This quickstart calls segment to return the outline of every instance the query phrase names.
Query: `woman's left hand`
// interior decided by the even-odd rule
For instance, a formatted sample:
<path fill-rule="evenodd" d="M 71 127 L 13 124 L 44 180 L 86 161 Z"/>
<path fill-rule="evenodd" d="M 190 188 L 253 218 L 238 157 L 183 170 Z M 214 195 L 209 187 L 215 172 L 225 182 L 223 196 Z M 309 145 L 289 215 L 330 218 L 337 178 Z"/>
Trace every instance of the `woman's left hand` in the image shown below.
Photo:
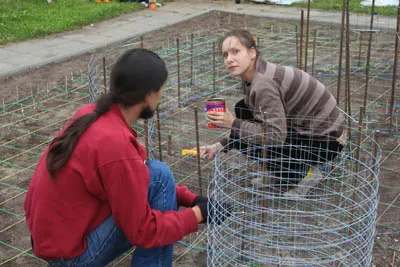
<path fill-rule="evenodd" d="M 221 127 L 228 128 L 232 128 L 233 123 L 236 118 L 229 112 L 229 110 L 224 111 L 226 112 L 217 112 L 211 111 L 207 112 L 207 117 L 210 123 L 214 124 Z"/>

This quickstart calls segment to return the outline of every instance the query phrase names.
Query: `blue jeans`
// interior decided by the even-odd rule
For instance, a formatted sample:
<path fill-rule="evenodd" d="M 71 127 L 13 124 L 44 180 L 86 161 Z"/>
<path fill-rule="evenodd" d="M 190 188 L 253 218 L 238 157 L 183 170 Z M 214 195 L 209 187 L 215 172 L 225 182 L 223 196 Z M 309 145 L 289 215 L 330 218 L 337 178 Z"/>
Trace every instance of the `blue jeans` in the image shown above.
<path fill-rule="evenodd" d="M 50 266 L 74 266 L 78 267 L 105 266 L 112 261 L 130 249 L 132 245 L 127 239 L 121 229 L 117 227 L 111 215 L 90 234 L 87 239 L 88 246 L 85 252 L 81 255 L 72 259 L 61 259 L 48 262 Z M 150 183 L 148 191 L 148 202 L 152 208 L 160 211 L 173 210 L 177 210 L 177 206 L 175 182 L 173 175 L 169 167 L 164 163 L 153 160 L 148 162 L 147 165 L 150 171 Z M 140 267 L 167 267 L 172 266 L 173 244 L 167 246 L 149 249 L 136 247 L 132 257 L 131 266 Z"/>

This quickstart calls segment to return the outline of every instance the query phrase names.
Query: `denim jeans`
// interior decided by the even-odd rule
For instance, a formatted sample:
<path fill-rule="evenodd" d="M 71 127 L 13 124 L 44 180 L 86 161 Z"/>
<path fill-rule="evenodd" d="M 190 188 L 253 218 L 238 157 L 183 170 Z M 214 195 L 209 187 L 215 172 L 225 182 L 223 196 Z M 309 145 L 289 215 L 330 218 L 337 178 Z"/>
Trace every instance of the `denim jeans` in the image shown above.
<path fill-rule="evenodd" d="M 125 236 L 122 230 L 117 227 L 111 215 L 94 230 L 89 235 L 87 239 L 88 246 L 85 252 L 76 258 L 70 259 L 62 259 L 50 261 L 48 266 L 71 266 L 82 267 L 80 266 L 94 267 L 105 266 L 125 252 L 127 252 L 132 246 Z M 170 210 L 177 210 L 177 203 L 174 177 L 169 167 L 164 163 L 153 160 L 148 162 L 147 165 L 150 171 L 150 183 L 148 191 L 148 202 L 152 208 L 163 211 Z M 140 267 L 167 267 L 172 266 L 173 248 L 173 244 L 167 246 L 157 248 L 147 249 L 136 247 L 132 257 L 131 266 Z"/>

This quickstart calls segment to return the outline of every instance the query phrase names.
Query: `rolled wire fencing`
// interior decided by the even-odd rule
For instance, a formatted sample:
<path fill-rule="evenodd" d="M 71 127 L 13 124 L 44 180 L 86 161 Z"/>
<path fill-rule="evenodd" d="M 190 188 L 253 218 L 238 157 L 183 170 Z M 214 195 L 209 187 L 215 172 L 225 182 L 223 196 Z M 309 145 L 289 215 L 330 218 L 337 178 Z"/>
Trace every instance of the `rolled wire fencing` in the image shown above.
<path fill-rule="evenodd" d="M 283 141 L 272 136 L 266 128 L 263 133 L 247 135 L 245 139 L 230 139 L 228 146 L 238 148 L 227 153 L 219 152 L 215 160 L 215 172 L 207 190 L 214 211 L 213 222 L 208 227 L 208 266 L 371 266 L 378 200 L 378 182 L 380 151 L 372 133 L 368 133 L 359 127 L 349 131 L 351 135 L 343 148 L 334 159 L 323 162 L 327 155 L 336 153 L 336 147 L 320 140 L 333 140 L 331 135 L 319 135 L 313 139 L 300 141 L 287 138 Z M 295 125 L 289 122 L 290 127 L 281 134 L 296 138 L 300 138 Z M 310 148 L 309 143 L 319 143 L 315 149 Z M 221 218 L 227 214 L 231 214 L 221 223 Z M 262 140 L 258 145 L 255 140 Z"/>

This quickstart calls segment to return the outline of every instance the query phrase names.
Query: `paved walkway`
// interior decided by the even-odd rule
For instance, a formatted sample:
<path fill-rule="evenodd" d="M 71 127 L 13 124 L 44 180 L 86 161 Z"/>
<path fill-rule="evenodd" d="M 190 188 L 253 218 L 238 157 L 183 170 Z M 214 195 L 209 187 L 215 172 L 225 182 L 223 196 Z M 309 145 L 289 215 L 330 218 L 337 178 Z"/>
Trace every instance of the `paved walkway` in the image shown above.
<path fill-rule="evenodd" d="M 129 39 L 160 28 L 180 22 L 213 10 L 217 10 L 250 15 L 298 20 L 300 16 L 300 10 L 296 8 L 279 7 L 270 5 L 250 3 L 235 4 L 233 0 L 228 1 L 224 0 L 217 1 L 203 0 L 177 0 L 173 2 L 169 2 L 163 7 L 153 11 L 147 9 L 122 16 L 74 31 L 57 34 L 48 37 L 0 46 L 0 78 L 23 72 L 50 63 L 59 61 L 117 42 Z M 341 17 L 341 12 L 333 13 L 321 12 L 311 10 L 310 20 L 333 23 L 340 23 Z M 351 15 L 350 20 L 354 28 L 369 29 L 370 16 Z M 375 27 L 379 29 L 395 29 L 396 23 L 395 18 L 386 18 L 375 16 Z"/>

